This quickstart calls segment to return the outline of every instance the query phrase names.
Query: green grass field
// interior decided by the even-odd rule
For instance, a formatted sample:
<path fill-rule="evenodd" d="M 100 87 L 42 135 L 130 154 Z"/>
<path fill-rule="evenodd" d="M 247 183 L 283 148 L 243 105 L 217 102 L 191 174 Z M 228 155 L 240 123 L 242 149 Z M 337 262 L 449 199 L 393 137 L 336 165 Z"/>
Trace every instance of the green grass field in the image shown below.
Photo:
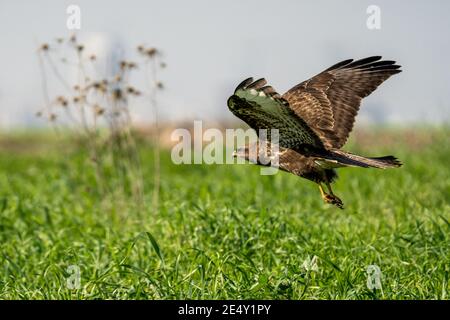
<path fill-rule="evenodd" d="M 378 138 L 373 134 L 359 142 L 354 140 L 344 149 L 372 156 L 394 154 L 404 162 L 403 168 L 385 171 L 373 169 L 342 169 L 334 190 L 345 203 L 345 211 L 325 205 L 313 183 L 285 173 L 261 177 L 258 167 L 250 165 L 172 165 L 169 151 L 163 153 L 160 210 L 152 213 L 152 154 L 149 144 L 141 144 L 146 193 L 143 206 L 136 205 L 132 198 L 118 192 L 110 196 L 101 196 L 96 192 L 91 172 L 86 168 L 83 152 L 73 148 L 62 148 L 53 142 L 45 143 L 29 134 L 14 137 L 0 149 L 0 299 L 13 299 L 448 299 L 450 264 L 450 132 L 449 128 L 406 132 L 391 129 Z M 381 289 L 369 289 L 367 285 L 368 265 L 377 265 L 382 272 Z M 75 278 L 70 265 L 80 267 L 80 289 L 72 289 L 66 284 Z"/>

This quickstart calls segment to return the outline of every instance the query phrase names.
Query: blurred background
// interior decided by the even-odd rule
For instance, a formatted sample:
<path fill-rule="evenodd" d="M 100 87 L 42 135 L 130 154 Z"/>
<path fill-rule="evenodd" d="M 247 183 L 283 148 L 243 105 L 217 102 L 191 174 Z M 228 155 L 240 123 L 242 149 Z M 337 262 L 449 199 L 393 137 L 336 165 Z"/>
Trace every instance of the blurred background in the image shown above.
<path fill-rule="evenodd" d="M 442 35 L 450 29 L 450 3 L 446 1 L 359 1 L 243 1 L 237 2 L 215 1 L 117 1 L 14 1 L 0 0 L 0 38 L 2 42 L 0 55 L 0 130 L 41 126 L 46 123 L 34 115 L 43 106 L 42 82 L 36 51 L 39 46 L 56 38 L 70 36 L 73 32 L 66 27 L 67 7 L 73 3 L 81 8 L 81 29 L 75 32 L 86 47 L 86 52 L 93 52 L 104 60 L 134 59 L 137 45 L 155 46 L 161 50 L 168 67 L 159 76 L 165 88 L 158 96 L 161 119 L 165 121 L 189 121 L 196 119 L 214 122 L 234 119 L 226 106 L 226 100 L 240 81 L 249 76 L 266 78 L 277 91 L 282 92 L 343 59 L 379 55 L 396 61 L 403 66 L 404 72 L 392 78 L 364 102 L 356 124 L 362 125 L 369 123 L 407 124 L 422 123 L 439 124 L 450 120 L 450 91 L 448 87 L 450 77 L 448 59 L 450 55 L 450 38 Z M 134 124 L 143 126 L 152 121 L 152 113 L 145 99 L 136 99 L 130 108 Z M 366 24 L 369 15 L 366 11 L 371 4 L 380 7 L 381 29 L 370 30 Z M 49 83 L 49 91 L 57 95 L 61 90 L 58 84 Z M 111 64 L 103 64 L 102 69 L 105 74 L 112 73 Z M 70 79 L 70 74 L 61 75 Z"/>
<path fill-rule="evenodd" d="M 450 1 L 399 0 L 233 1 L 181 0 L 149 1 L 0 0 L 0 299 L 448 299 L 450 243 L 450 139 L 450 64 Z M 394 76 L 364 100 L 345 150 L 367 156 L 394 155 L 405 164 L 401 168 L 387 171 L 358 168 L 341 169 L 333 189 L 345 203 L 345 212 L 323 203 L 317 186 L 289 173 L 262 176 L 258 165 L 179 165 L 174 162 L 171 134 L 175 128 L 192 129 L 194 120 L 203 120 L 203 127 L 234 128 L 245 125 L 227 109 L 227 100 L 242 79 L 264 77 L 280 93 L 345 59 L 357 59 L 376 55 L 398 62 L 404 71 Z M 68 30 L 68 9 L 72 4 L 80 8 L 81 30 Z M 368 268 L 377 265 L 382 271 L 382 289 L 368 287 Z M 183 154 L 212 156 L 211 147 L 219 138 L 201 150 L 183 149 Z M 379 8 L 379 29 L 367 28 L 378 13 L 367 8 Z M 78 287 L 71 282 L 73 270 L 78 270 Z M 222 151 L 220 144 L 214 156 Z"/>

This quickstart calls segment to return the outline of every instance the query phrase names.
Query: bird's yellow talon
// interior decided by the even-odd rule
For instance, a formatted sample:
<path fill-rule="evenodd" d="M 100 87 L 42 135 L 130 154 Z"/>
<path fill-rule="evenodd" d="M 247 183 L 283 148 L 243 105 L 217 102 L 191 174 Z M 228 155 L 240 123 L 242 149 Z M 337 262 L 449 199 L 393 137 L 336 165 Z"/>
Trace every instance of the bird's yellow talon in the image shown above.
<path fill-rule="evenodd" d="M 326 194 L 323 198 L 325 202 L 336 206 L 341 209 L 344 209 L 343 202 L 338 197 L 334 195 Z"/>
<path fill-rule="evenodd" d="M 330 192 L 330 194 L 327 194 L 323 189 L 322 185 L 320 184 L 319 183 L 319 187 L 321 194 L 322 197 L 325 202 L 336 206 L 341 209 L 343 209 L 343 203 L 340 198 L 339 198 L 333 194 L 331 190 L 331 186 L 327 182 L 327 186 Z"/>

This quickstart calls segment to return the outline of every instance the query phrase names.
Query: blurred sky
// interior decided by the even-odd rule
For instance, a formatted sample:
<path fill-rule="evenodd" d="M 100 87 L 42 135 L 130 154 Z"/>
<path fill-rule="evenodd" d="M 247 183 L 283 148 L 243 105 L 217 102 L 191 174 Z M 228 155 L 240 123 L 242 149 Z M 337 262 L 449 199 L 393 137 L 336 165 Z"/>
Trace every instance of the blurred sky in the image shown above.
<path fill-rule="evenodd" d="M 441 122 L 450 120 L 450 64 L 450 1 L 370 0 L 322 1 L 198 1 L 144 1 L 134 0 L 120 1 L 0 0 L 0 128 L 36 125 L 34 114 L 43 104 L 39 68 L 36 52 L 39 43 L 47 42 L 59 36 L 68 36 L 72 33 L 66 28 L 67 6 L 73 3 L 81 7 L 81 29 L 79 35 L 88 41 L 89 50 L 105 50 L 119 45 L 130 54 L 138 44 L 143 43 L 163 49 L 168 68 L 160 76 L 166 87 L 160 98 L 160 110 L 166 119 L 233 119 L 226 106 L 226 100 L 240 81 L 249 76 L 265 77 L 278 92 L 282 92 L 341 60 L 376 55 L 395 60 L 403 66 L 403 72 L 391 78 L 363 103 L 359 121 L 374 121 L 394 123 L 429 122 Z M 370 30 L 366 27 L 367 7 L 373 4 L 381 7 L 381 30 Z M 133 116 L 139 122 L 149 121 L 151 116 L 147 105 L 137 103 Z"/>

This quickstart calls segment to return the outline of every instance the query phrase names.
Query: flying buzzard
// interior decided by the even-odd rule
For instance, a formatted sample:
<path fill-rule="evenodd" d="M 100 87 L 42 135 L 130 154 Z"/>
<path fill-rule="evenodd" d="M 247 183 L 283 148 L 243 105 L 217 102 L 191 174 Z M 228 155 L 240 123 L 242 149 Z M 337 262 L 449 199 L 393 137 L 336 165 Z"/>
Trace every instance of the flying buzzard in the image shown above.
<path fill-rule="evenodd" d="M 370 94 L 383 82 L 393 75 L 402 71 L 395 61 L 382 60 L 379 55 L 355 61 L 351 59 L 340 62 L 311 78 L 295 86 L 281 96 L 270 86 L 266 86 L 266 80 L 249 78 L 240 83 L 228 101 L 229 110 L 258 132 L 262 129 L 279 129 L 278 164 L 280 169 L 310 180 L 318 184 L 324 202 L 333 204 L 342 209 L 344 203 L 333 193 L 330 184 L 338 177 L 334 168 L 345 167 L 357 167 L 392 168 L 402 166 L 394 156 L 372 158 L 355 155 L 339 149 L 345 144 L 352 129 L 362 99 Z M 250 151 L 254 146 L 248 145 L 235 151 L 235 156 L 251 160 Z M 269 139 L 263 141 L 270 148 Z M 322 183 L 326 185 L 328 193 L 324 191 Z M 257 160 L 257 164 L 264 165 Z"/>

